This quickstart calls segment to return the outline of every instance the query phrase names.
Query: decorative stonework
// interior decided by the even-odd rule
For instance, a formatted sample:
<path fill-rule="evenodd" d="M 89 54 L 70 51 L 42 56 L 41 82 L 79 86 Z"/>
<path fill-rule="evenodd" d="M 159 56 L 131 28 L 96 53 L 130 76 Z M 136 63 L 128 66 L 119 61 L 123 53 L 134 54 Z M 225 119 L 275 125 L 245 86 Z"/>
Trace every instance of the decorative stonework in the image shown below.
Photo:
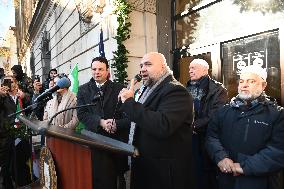
<path fill-rule="evenodd" d="M 109 16 L 103 11 L 105 11 L 104 8 L 109 5 L 106 4 L 105 0 L 84 0 L 86 1 L 81 0 L 77 0 L 75 1 L 76 5 L 76 8 L 78 12 L 79 16 L 80 26 L 80 31 L 81 35 L 85 34 L 86 33 L 94 28 L 101 22 L 102 22 L 103 18 Z"/>
<path fill-rule="evenodd" d="M 77 1 L 76 3 L 76 7 L 78 11 L 79 15 L 80 22 L 81 21 L 82 21 L 86 23 L 91 23 L 92 17 L 93 19 L 94 6 L 93 2 L 92 2 L 88 0 L 89 1 Z"/>
<path fill-rule="evenodd" d="M 43 187 L 51 189 L 57 189 L 57 176 L 56 171 L 55 164 L 53 160 L 52 155 L 50 151 L 46 146 L 42 147 L 40 154 L 40 183 Z"/>
<path fill-rule="evenodd" d="M 133 7 L 133 9 L 138 11 L 145 12 L 149 12 L 155 14 L 156 14 L 156 0 L 129 0 L 129 2 Z"/>
<path fill-rule="evenodd" d="M 155 14 L 156 12 L 156 0 L 146 0 L 145 9 L 146 12 L 149 12 Z"/>

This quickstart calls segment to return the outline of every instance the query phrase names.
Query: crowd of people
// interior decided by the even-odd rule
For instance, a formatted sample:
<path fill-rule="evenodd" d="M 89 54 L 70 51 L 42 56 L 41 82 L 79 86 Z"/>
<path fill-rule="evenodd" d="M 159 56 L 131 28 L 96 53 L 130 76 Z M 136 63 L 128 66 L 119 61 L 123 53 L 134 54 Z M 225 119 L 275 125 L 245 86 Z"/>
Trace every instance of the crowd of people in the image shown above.
<path fill-rule="evenodd" d="M 189 65 L 189 80 L 185 87 L 175 79 L 171 70 L 168 66 L 163 54 L 156 52 L 151 52 L 144 55 L 140 63 L 140 72 L 143 84 L 139 91 L 135 91 L 135 81 L 131 80 L 128 87 L 110 80 L 109 62 L 105 57 L 97 57 L 92 60 L 90 65 L 92 76 L 88 82 L 80 86 L 77 95 L 71 92 L 66 86 L 57 90 L 44 105 L 35 109 L 37 118 L 41 120 L 49 120 L 58 112 L 67 108 L 93 103 L 97 106 L 90 106 L 77 109 L 71 109 L 56 116 L 51 123 L 60 127 L 74 130 L 80 121 L 85 126 L 87 130 L 130 144 L 138 148 L 138 155 L 130 157 L 94 148 L 92 149 L 93 171 L 93 187 L 97 189 L 126 189 L 125 173 L 130 169 L 130 189 L 185 189 L 189 188 L 200 189 L 283 189 L 284 147 L 284 112 L 282 107 L 272 98 L 265 94 L 267 71 L 258 65 L 245 66 L 240 72 L 238 84 L 238 95 L 232 99 L 228 99 L 227 91 L 223 84 L 216 81 L 209 76 L 209 65 L 205 60 L 197 58 L 192 60 Z M 0 101 L 0 164 L 3 180 L 2 187 L 6 189 L 27 185 L 33 181 L 33 176 L 27 163 L 31 154 L 31 141 L 27 138 L 11 134 L 11 128 L 25 127 L 16 118 L 9 115 L 32 104 L 35 99 L 43 92 L 53 87 L 63 78 L 69 78 L 64 74 L 58 74 L 55 68 L 50 70 L 47 80 L 42 82 L 36 79 L 32 81 L 23 71 L 20 65 L 14 65 L 12 69 L 12 77 L 1 74 Z M 26 111 L 26 116 L 32 112 Z M 18 158 L 21 153 L 22 160 Z"/>

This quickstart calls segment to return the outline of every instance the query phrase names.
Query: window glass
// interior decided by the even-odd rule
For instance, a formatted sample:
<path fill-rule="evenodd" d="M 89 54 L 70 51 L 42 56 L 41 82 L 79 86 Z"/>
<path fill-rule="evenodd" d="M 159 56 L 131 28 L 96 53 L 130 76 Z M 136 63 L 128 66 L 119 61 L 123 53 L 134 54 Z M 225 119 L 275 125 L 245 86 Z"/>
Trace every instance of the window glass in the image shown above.
<path fill-rule="evenodd" d="M 240 72 L 245 66 L 252 65 L 260 65 L 261 67 L 266 69 L 268 74 L 267 81 L 268 84 L 266 90 L 266 94 L 275 98 L 280 105 L 281 93 L 281 89 L 280 60 L 279 39 L 278 35 L 278 31 L 273 31 L 247 37 L 244 37 L 240 39 L 222 43 L 221 45 L 222 49 L 222 75 L 223 83 L 229 91 L 229 97 L 231 98 L 237 95 L 237 89 L 239 76 Z"/>

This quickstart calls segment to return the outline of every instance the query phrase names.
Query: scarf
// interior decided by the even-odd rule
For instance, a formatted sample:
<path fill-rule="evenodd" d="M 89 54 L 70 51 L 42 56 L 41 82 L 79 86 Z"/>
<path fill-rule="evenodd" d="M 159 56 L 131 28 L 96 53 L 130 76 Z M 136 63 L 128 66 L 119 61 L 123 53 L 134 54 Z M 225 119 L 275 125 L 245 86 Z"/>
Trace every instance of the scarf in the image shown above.
<path fill-rule="evenodd" d="M 144 104 L 149 96 L 153 93 L 153 92 L 161 83 L 164 79 L 170 75 L 171 75 L 171 73 L 167 71 L 164 75 L 160 77 L 160 78 L 155 84 L 151 86 L 147 86 L 145 90 L 145 87 L 141 97 L 138 100 L 139 103 Z M 133 139 L 135 131 L 136 124 L 135 122 L 131 122 L 131 126 L 129 135 L 129 139 L 128 144 L 132 144 L 133 143 Z"/>
<path fill-rule="evenodd" d="M 197 81 L 189 81 L 187 87 L 188 92 L 192 95 L 193 99 L 194 111 L 195 115 L 195 119 L 198 119 L 201 111 L 202 111 L 202 107 L 204 102 L 202 102 L 202 98 L 206 96 L 208 92 L 209 84 L 209 78 L 206 74 L 206 76 L 204 76 Z"/>
<path fill-rule="evenodd" d="M 231 107 L 239 108 L 244 110 L 252 108 L 257 106 L 258 104 L 263 103 L 268 100 L 269 101 L 270 101 L 264 92 L 260 96 L 255 99 L 251 100 L 244 100 L 240 98 L 238 97 L 240 96 L 237 96 L 231 99 L 230 104 Z"/>

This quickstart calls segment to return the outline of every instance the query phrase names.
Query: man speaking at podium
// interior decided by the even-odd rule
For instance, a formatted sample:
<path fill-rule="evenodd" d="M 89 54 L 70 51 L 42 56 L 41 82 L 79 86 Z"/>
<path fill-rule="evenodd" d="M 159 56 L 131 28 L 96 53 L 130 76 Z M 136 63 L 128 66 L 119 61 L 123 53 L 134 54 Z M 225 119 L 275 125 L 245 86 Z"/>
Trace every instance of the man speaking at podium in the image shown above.
<path fill-rule="evenodd" d="M 172 72 L 167 65 L 164 55 L 156 52 L 152 52 L 147 54 L 143 57 L 140 65 L 142 78 L 145 88 L 137 102 L 133 99 L 134 93 L 134 80 L 131 81 L 131 85 L 129 89 L 123 88 L 119 95 L 123 104 L 121 108 L 128 116 L 131 122 L 129 141 L 133 141 L 133 145 L 139 150 L 139 157 L 132 158 L 131 171 L 131 189 L 164 189 L 168 188 L 175 189 L 183 189 L 190 188 L 192 184 L 191 179 L 191 125 L 193 116 L 192 113 L 192 98 L 184 87 L 173 77 Z"/>
<path fill-rule="evenodd" d="M 96 106 L 81 108 L 77 111 L 77 115 L 80 121 L 85 125 L 87 130 L 109 137 L 125 142 L 127 143 L 129 126 L 130 122 L 126 119 L 122 119 L 122 113 L 117 111 L 118 97 L 119 92 L 123 87 L 120 83 L 115 83 L 108 79 L 109 73 L 109 67 L 107 59 L 103 57 L 97 57 L 93 59 L 91 64 L 92 76 L 91 80 L 85 84 L 79 87 L 77 98 L 77 104 L 78 106 L 86 104 L 96 103 Z M 125 188 L 125 183 L 123 175 L 128 168 L 127 161 L 127 156 L 123 156 L 97 149 L 93 149 L 92 153 L 93 163 L 93 186 L 97 189 L 121 189 Z M 118 179 L 120 182 L 116 183 Z"/>

